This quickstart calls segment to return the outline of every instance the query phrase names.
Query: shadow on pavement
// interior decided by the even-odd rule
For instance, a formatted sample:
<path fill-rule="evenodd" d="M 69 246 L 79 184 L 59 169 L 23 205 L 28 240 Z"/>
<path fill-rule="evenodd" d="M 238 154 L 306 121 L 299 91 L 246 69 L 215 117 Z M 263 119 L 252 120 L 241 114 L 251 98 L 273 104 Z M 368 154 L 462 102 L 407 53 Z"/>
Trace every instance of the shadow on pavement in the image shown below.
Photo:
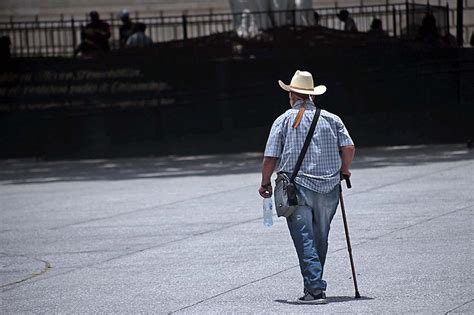
<path fill-rule="evenodd" d="M 356 299 L 352 296 L 328 296 L 327 298 L 328 304 L 333 303 L 347 302 L 361 300 L 373 300 L 374 298 L 362 296 L 358 299 Z M 299 305 L 312 305 L 310 304 L 299 303 L 293 300 L 284 300 L 278 299 L 274 301 L 282 304 Z"/>
<path fill-rule="evenodd" d="M 234 174 L 259 173 L 262 159 L 262 153 L 248 153 L 242 153 L 219 155 L 176 156 L 138 158 L 118 159 L 101 159 L 58 161 L 42 161 L 27 159 L 0 160 L 0 185 L 78 181 L 105 180 L 117 180 L 180 177 L 191 176 L 214 176 Z M 470 160 L 474 159 L 474 150 L 468 150 L 465 144 L 396 146 L 388 147 L 364 148 L 357 149 L 356 156 L 352 169 L 371 168 L 381 168 L 389 166 L 409 166 L 440 162 Z"/>

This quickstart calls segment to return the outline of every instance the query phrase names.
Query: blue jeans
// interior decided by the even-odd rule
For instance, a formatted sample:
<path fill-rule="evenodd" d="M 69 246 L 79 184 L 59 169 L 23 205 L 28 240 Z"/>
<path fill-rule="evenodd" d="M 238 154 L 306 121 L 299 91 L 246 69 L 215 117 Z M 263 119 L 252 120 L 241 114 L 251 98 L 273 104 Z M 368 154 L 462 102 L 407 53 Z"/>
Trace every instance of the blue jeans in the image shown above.
<path fill-rule="evenodd" d="M 304 187 L 297 185 L 297 196 L 299 205 L 291 216 L 287 218 L 288 227 L 298 256 L 301 272 L 304 282 L 304 287 L 311 293 L 321 290 L 326 290 L 327 284 L 322 278 L 323 272 L 328 246 L 328 237 L 330 228 L 330 224 L 335 214 L 339 201 L 339 184 L 330 193 L 318 193 Z"/>

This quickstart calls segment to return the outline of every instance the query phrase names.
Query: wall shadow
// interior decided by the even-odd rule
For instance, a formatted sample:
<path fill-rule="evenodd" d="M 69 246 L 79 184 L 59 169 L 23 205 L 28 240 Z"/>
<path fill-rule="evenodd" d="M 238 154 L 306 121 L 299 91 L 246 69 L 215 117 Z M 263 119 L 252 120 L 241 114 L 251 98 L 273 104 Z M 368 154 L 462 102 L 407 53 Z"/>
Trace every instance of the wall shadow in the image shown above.
<path fill-rule="evenodd" d="M 243 153 L 184 156 L 150 157 L 144 158 L 98 159 L 82 160 L 48 161 L 29 159 L 22 159 L 0 160 L 0 185 L 26 184 L 77 181 L 147 179 L 167 178 L 193 176 L 214 176 L 251 173 L 259 173 L 263 154 L 259 152 L 245 152 Z M 352 169 L 379 168 L 394 166 L 410 166 L 431 163 L 474 160 L 474 150 L 468 150 L 465 144 L 447 144 L 443 145 L 427 145 L 363 148 L 357 149 L 356 156 Z"/>

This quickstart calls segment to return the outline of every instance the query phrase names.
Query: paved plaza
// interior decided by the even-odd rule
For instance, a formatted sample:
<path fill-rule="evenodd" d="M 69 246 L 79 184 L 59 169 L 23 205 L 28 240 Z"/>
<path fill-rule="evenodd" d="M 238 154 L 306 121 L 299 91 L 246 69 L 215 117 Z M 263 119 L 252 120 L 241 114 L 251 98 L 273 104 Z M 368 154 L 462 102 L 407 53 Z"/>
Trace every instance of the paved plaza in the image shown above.
<path fill-rule="evenodd" d="M 260 181 L 261 153 L 183 157 L 179 156 L 126 159 L 61 161 L 0 160 L 0 309 L 2 314 L 30 313 L 41 314 L 64 313 L 265 313 L 383 313 L 474 314 L 473 256 L 474 150 L 468 150 L 464 144 L 359 148 L 353 166 L 352 189 L 343 188 L 361 299 L 355 299 L 340 209 L 333 221 L 325 273 L 329 305 L 295 305 L 292 301 L 303 293 L 302 281 L 295 252 L 284 219 L 274 217 L 274 225 L 268 229 L 262 225 L 262 200 L 257 192 Z"/>

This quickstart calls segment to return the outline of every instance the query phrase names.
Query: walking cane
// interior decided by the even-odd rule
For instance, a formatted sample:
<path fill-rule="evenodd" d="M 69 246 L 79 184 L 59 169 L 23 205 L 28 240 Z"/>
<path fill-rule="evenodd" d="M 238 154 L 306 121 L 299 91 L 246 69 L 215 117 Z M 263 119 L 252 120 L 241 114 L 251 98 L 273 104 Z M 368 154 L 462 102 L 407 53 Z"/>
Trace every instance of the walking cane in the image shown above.
<path fill-rule="evenodd" d="M 354 264 L 353 260 L 352 251 L 349 233 L 347 221 L 346 217 L 342 191 L 342 185 L 340 185 L 340 199 L 341 209 L 343 220 L 346 238 L 347 246 L 349 254 L 351 267 L 355 291 L 355 297 L 356 299 L 360 298 L 360 295 L 358 289 Z M 342 180 L 343 178 L 346 182 L 347 187 L 348 189 L 352 188 L 349 176 L 345 175 L 342 175 Z"/>

